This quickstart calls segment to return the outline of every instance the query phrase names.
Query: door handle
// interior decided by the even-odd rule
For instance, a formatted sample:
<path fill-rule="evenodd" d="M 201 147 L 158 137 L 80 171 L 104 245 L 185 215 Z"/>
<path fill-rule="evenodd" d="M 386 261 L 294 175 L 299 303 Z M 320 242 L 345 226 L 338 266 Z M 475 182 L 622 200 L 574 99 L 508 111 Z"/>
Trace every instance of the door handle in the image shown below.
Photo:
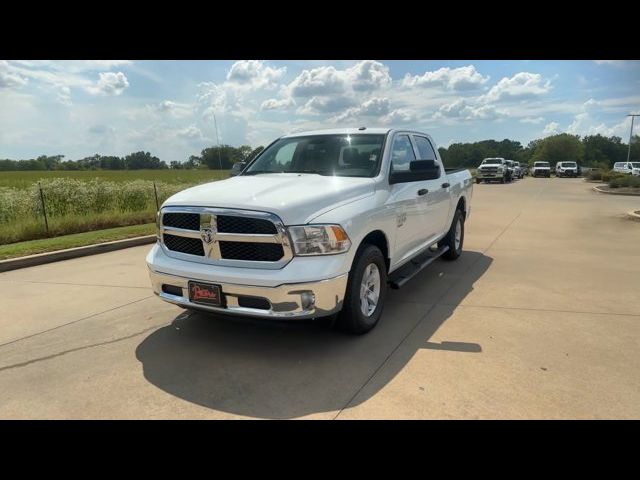
<path fill-rule="evenodd" d="M 443 183 L 442 186 L 442 188 L 448 188 L 450 187 L 450 183 Z"/>
<path fill-rule="evenodd" d="M 428 189 L 420 189 L 419 191 L 418 189 L 417 195 L 421 196 L 426 194 L 428 193 Z"/>

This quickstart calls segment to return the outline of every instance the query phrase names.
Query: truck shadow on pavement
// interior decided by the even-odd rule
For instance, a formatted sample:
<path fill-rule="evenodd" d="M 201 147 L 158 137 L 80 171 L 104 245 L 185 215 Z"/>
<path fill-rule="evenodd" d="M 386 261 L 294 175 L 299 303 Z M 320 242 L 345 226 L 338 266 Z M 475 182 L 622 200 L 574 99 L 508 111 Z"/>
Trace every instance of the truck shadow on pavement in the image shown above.
<path fill-rule="evenodd" d="M 352 336 L 331 330 L 317 323 L 278 323 L 231 318 L 207 314 L 186 312 L 177 316 L 172 323 L 151 333 L 136 348 L 136 357 L 142 364 L 145 378 L 152 384 L 172 395 L 205 407 L 235 415 L 264 418 L 293 418 L 313 414 L 333 418 L 342 409 L 363 403 L 391 381 L 421 348 L 476 354 L 482 351 L 480 344 L 455 341 L 429 342 L 431 337 L 472 290 L 474 283 L 489 269 L 492 259 L 479 252 L 465 251 L 457 262 L 439 260 L 415 277 L 401 291 L 390 290 L 383 315 L 377 327 L 365 336 Z"/>

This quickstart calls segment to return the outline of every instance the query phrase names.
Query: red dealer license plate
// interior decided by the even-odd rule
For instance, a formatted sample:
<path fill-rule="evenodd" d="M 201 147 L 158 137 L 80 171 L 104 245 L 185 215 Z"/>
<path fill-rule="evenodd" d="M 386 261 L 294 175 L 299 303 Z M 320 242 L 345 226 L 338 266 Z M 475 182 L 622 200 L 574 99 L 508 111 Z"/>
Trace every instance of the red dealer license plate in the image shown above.
<path fill-rule="evenodd" d="M 210 306 L 220 307 L 222 304 L 221 290 L 219 285 L 210 284 L 190 281 L 188 285 L 189 287 L 189 300 L 194 303 Z"/>

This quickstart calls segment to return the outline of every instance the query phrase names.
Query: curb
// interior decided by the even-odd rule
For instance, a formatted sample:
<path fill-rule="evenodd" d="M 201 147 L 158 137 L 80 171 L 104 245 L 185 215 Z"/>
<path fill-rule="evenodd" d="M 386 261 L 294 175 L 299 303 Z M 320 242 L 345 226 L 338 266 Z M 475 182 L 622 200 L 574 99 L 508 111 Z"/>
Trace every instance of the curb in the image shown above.
<path fill-rule="evenodd" d="M 137 246 L 155 243 L 156 239 L 156 235 L 150 235 L 125 239 L 85 246 L 32 255 L 10 259 L 0 261 L 0 272 L 3 272 L 60 261 L 70 259 L 113 251 Z"/>
<path fill-rule="evenodd" d="M 612 195 L 635 196 L 640 196 L 640 193 L 638 193 L 616 192 L 603 190 L 599 187 L 604 186 L 602 185 L 598 186 L 594 186 L 593 189 L 594 190 L 600 193 Z"/>
<path fill-rule="evenodd" d="M 632 211 L 634 210 L 627 212 L 627 216 L 631 219 L 633 220 L 640 221 L 640 211 Z"/>

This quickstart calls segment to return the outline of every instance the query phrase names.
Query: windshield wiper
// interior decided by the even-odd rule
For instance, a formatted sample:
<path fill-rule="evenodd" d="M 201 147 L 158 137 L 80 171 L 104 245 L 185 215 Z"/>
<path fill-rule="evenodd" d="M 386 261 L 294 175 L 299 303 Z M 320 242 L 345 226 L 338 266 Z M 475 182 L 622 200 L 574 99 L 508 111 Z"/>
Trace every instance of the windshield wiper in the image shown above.
<path fill-rule="evenodd" d="M 274 171 L 260 170 L 257 170 L 253 171 L 249 171 L 242 173 L 242 176 L 246 175 L 265 174 L 269 174 L 284 173 L 286 172 L 280 171 Z"/>

